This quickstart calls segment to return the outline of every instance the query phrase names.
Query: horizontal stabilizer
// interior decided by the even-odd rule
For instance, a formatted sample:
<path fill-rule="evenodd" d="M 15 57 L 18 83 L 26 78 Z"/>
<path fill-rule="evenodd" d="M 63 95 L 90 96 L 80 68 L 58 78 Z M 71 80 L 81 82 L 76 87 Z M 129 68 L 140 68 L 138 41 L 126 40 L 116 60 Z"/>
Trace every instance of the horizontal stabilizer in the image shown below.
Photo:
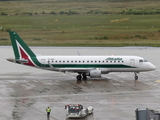
<path fill-rule="evenodd" d="M 28 60 L 26 59 L 7 59 L 8 61 L 13 62 L 24 63 L 28 63 Z"/>

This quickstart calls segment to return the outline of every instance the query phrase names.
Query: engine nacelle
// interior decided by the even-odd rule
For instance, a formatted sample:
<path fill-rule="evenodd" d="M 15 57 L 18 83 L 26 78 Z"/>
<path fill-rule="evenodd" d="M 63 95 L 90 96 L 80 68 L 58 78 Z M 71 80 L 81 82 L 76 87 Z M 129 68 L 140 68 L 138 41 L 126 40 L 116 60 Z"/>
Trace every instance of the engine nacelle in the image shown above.
<path fill-rule="evenodd" d="M 90 77 L 93 78 L 97 78 L 101 77 L 101 70 L 91 70 L 89 74 Z"/>

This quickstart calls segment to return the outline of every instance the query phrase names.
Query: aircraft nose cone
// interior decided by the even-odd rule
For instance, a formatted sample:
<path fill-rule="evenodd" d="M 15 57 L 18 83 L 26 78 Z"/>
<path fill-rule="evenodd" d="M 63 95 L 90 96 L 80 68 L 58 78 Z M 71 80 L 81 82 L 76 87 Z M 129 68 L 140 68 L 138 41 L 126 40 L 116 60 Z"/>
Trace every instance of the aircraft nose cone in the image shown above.
<path fill-rule="evenodd" d="M 151 70 L 155 70 L 157 68 L 152 64 L 151 63 L 150 68 Z"/>

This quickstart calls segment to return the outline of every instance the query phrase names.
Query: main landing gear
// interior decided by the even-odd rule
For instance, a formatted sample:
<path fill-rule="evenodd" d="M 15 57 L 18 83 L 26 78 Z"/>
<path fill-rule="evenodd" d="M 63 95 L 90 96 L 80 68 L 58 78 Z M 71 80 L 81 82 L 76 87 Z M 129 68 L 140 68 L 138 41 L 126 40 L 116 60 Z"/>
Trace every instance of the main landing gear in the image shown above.
<path fill-rule="evenodd" d="M 139 73 L 134 72 L 135 76 L 135 78 L 134 76 L 135 80 L 138 80 L 138 75 L 137 74 Z"/>
<path fill-rule="evenodd" d="M 81 80 L 82 78 L 83 77 L 79 74 L 76 78 L 78 79 L 76 80 Z"/>
<path fill-rule="evenodd" d="M 86 80 L 87 80 L 87 77 L 85 73 L 79 73 L 79 76 L 78 74 L 76 78 L 78 79 L 76 80 L 83 80 L 81 79 Z"/>

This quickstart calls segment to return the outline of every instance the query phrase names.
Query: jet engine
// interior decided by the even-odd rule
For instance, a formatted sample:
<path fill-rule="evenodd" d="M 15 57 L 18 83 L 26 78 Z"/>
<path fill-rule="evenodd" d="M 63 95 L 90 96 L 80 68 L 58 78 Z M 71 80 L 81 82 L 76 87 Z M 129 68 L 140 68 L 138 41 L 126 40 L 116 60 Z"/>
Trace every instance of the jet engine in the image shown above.
<path fill-rule="evenodd" d="M 89 76 L 92 78 L 97 78 L 101 77 L 101 70 L 92 70 L 89 72 Z"/>

